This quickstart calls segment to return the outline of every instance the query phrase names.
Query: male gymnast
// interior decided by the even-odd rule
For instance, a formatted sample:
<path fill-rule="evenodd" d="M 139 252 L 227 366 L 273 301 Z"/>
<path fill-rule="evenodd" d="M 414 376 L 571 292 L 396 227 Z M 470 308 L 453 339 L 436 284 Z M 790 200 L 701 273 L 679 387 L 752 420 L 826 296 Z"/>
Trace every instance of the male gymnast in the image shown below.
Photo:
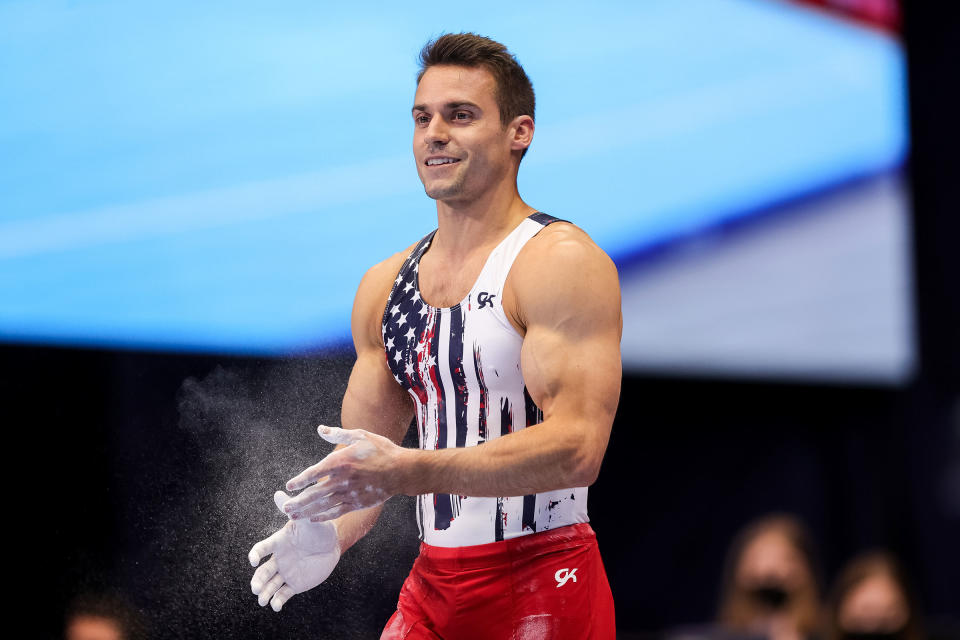
<path fill-rule="evenodd" d="M 597 638 L 615 638 L 613 600 L 587 513 L 587 488 L 597 477 L 618 403 L 621 374 L 619 342 L 622 328 L 618 279 L 614 264 L 581 229 L 533 209 L 519 197 L 517 171 L 534 135 L 534 92 L 526 73 L 502 44 L 471 34 L 446 34 L 424 46 L 412 112 L 414 158 L 427 195 L 437 201 L 438 229 L 413 245 L 372 268 L 362 277 L 350 321 L 357 357 L 342 404 L 341 428 L 319 427 L 320 435 L 340 447 L 286 483 L 288 491 L 302 490 L 295 498 L 278 491 L 274 501 L 290 518 L 283 528 L 253 547 L 248 558 L 257 569 L 250 585 L 261 603 L 278 611 L 291 596 L 316 586 L 330 575 L 341 554 L 371 529 L 386 499 L 397 494 L 416 496 L 421 549 L 381 638 Z M 414 415 L 419 432 L 419 450 L 399 446 Z"/>

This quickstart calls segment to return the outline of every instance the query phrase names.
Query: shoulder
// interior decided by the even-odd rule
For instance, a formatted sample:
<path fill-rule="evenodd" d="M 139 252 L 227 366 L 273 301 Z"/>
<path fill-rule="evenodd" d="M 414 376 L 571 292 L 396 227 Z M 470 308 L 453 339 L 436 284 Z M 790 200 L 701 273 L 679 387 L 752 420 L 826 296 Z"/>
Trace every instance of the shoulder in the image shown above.
<path fill-rule="evenodd" d="M 363 276 L 358 293 L 367 295 L 381 292 L 388 294 L 396 277 L 409 253 L 416 245 L 414 244 L 406 250 L 394 254 L 369 268 Z"/>
<path fill-rule="evenodd" d="M 515 268 L 518 284 L 533 284 L 539 282 L 538 286 L 564 286 L 558 276 L 564 276 L 567 282 L 574 283 L 599 277 L 617 279 L 617 270 L 613 262 L 585 231 L 570 222 L 559 221 L 548 225 L 531 238 L 518 255 L 515 264 Z"/>
<path fill-rule="evenodd" d="M 558 320 L 572 313 L 612 315 L 619 319 L 620 309 L 619 278 L 615 264 L 603 250 L 582 229 L 568 222 L 555 222 L 545 227 L 527 243 L 518 255 L 510 274 L 511 297 L 517 311 L 516 320 L 525 325 L 543 315 Z M 577 300 L 578 304 L 570 305 L 569 300 Z"/>
<path fill-rule="evenodd" d="M 405 249 L 370 267 L 364 275 L 358 288 L 354 303 L 351 323 L 355 342 L 359 348 L 359 341 L 373 336 L 376 342 L 380 340 L 380 322 L 395 280 L 405 260 L 418 243 L 414 243 Z"/>

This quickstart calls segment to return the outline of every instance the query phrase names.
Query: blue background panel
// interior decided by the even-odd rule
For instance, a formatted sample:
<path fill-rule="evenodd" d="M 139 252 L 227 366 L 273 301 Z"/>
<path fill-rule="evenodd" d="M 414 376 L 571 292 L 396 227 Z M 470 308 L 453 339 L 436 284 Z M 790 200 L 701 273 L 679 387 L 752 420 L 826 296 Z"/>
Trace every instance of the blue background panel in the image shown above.
<path fill-rule="evenodd" d="M 419 46 L 442 32 L 470 30 L 501 40 L 513 50 L 533 80 L 538 100 L 536 140 L 520 171 L 521 192 L 531 205 L 580 224 L 618 261 L 658 245 L 697 235 L 738 217 L 900 165 L 907 151 L 904 63 L 901 45 L 891 37 L 795 5 L 761 0 L 613 3 L 587 8 L 578 2 L 519 7 L 499 2 L 453 10 L 386 4 L 370 12 L 299 1 L 276 7 L 251 3 L 170 3 L 155 6 L 108 2 L 7 2 L 0 8 L 0 340 L 282 354 L 346 342 L 351 299 L 365 269 L 415 241 L 435 226 L 434 203 L 423 194 L 412 160 L 410 108 Z"/>

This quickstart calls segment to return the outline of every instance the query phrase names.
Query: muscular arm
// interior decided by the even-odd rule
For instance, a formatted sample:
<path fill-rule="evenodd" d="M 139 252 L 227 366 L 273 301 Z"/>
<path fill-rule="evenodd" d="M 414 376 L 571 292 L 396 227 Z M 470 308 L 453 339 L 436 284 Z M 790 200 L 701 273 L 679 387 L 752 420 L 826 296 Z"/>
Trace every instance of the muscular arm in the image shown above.
<path fill-rule="evenodd" d="M 413 407 L 408 395 L 395 381 L 386 365 L 380 331 L 380 321 L 393 280 L 399 270 L 403 258 L 398 255 L 370 269 L 360 284 L 352 312 L 351 327 L 357 358 L 351 373 L 341 407 L 341 423 L 345 429 L 362 428 L 368 432 L 382 435 L 399 446 L 413 417 Z M 365 535 L 377 520 L 382 509 L 382 505 L 348 513 L 335 520 L 341 550 L 344 551 Z"/>
<path fill-rule="evenodd" d="M 273 496 L 276 506 L 292 517 L 288 522 L 269 537 L 256 543 L 249 552 L 248 559 L 256 569 L 250 586 L 262 607 L 268 603 L 278 612 L 292 596 L 315 587 L 329 577 L 342 553 L 366 533 L 376 520 L 386 497 L 382 490 L 374 492 L 374 499 L 340 508 L 338 513 L 329 512 L 312 523 L 298 522 L 302 514 L 287 507 L 290 503 L 310 496 L 319 497 L 326 495 L 323 487 L 331 485 L 329 479 L 311 487 L 292 500 L 280 490 Z M 380 341 L 377 309 L 384 306 L 393 276 L 402 260 L 400 255 L 368 271 L 355 299 L 352 327 L 358 358 L 351 375 L 342 406 L 342 423 L 349 427 L 360 423 L 369 428 L 364 437 L 374 439 L 396 451 L 403 451 L 398 445 L 412 416 L 412 406 L 387 370 Z M 337 429 L 340 434 L 358 433 L 347 429 Z M 326 459 L 342 455 L 335 452 Z"/>
<path fill-rule="evenodd" d="M 503 296 L 511 301 L 512 319 L 525 334 L 520 360 L 528 392 L 544 413 L 543 423 L 477 446 L 426 451 L 400 448 L 384 438 L 359 431 L 346 431 L 333 435 L 354 445 L 331 455 L 291 480 L 287 485 L 292 491 L 320 481 L 288 504 L 293 515 L 325 520 L 377 501 L 377 495 L 444 493 L 475 496 L 513 496 L 592 484 L 599 471 L 619 397 L 621 370 L 619 344 L 621 328 L 619 288 L 616 270 L 609 258 L 581 231 L 567 224 L 544 230 L 518 256 Z M 359 425 L 366 417 L 375 418 L 376 410 L 357 417 Z"/>

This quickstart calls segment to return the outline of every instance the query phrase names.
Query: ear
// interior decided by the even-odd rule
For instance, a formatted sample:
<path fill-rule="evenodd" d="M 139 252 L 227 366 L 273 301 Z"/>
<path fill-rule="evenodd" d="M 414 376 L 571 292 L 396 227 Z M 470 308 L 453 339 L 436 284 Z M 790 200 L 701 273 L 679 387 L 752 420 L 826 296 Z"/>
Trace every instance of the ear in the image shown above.
<path fill-rule="evenodd" d="M 513 119 L 510 125 L 510 130 L 512 133 L 510 141 L 510 147 L 512 151 L 517 150 L 522 151 L 527 149 L 532 142 L 535 128 L 534 122 L 532 117 L 528 115 L 520 115 Z"/>

